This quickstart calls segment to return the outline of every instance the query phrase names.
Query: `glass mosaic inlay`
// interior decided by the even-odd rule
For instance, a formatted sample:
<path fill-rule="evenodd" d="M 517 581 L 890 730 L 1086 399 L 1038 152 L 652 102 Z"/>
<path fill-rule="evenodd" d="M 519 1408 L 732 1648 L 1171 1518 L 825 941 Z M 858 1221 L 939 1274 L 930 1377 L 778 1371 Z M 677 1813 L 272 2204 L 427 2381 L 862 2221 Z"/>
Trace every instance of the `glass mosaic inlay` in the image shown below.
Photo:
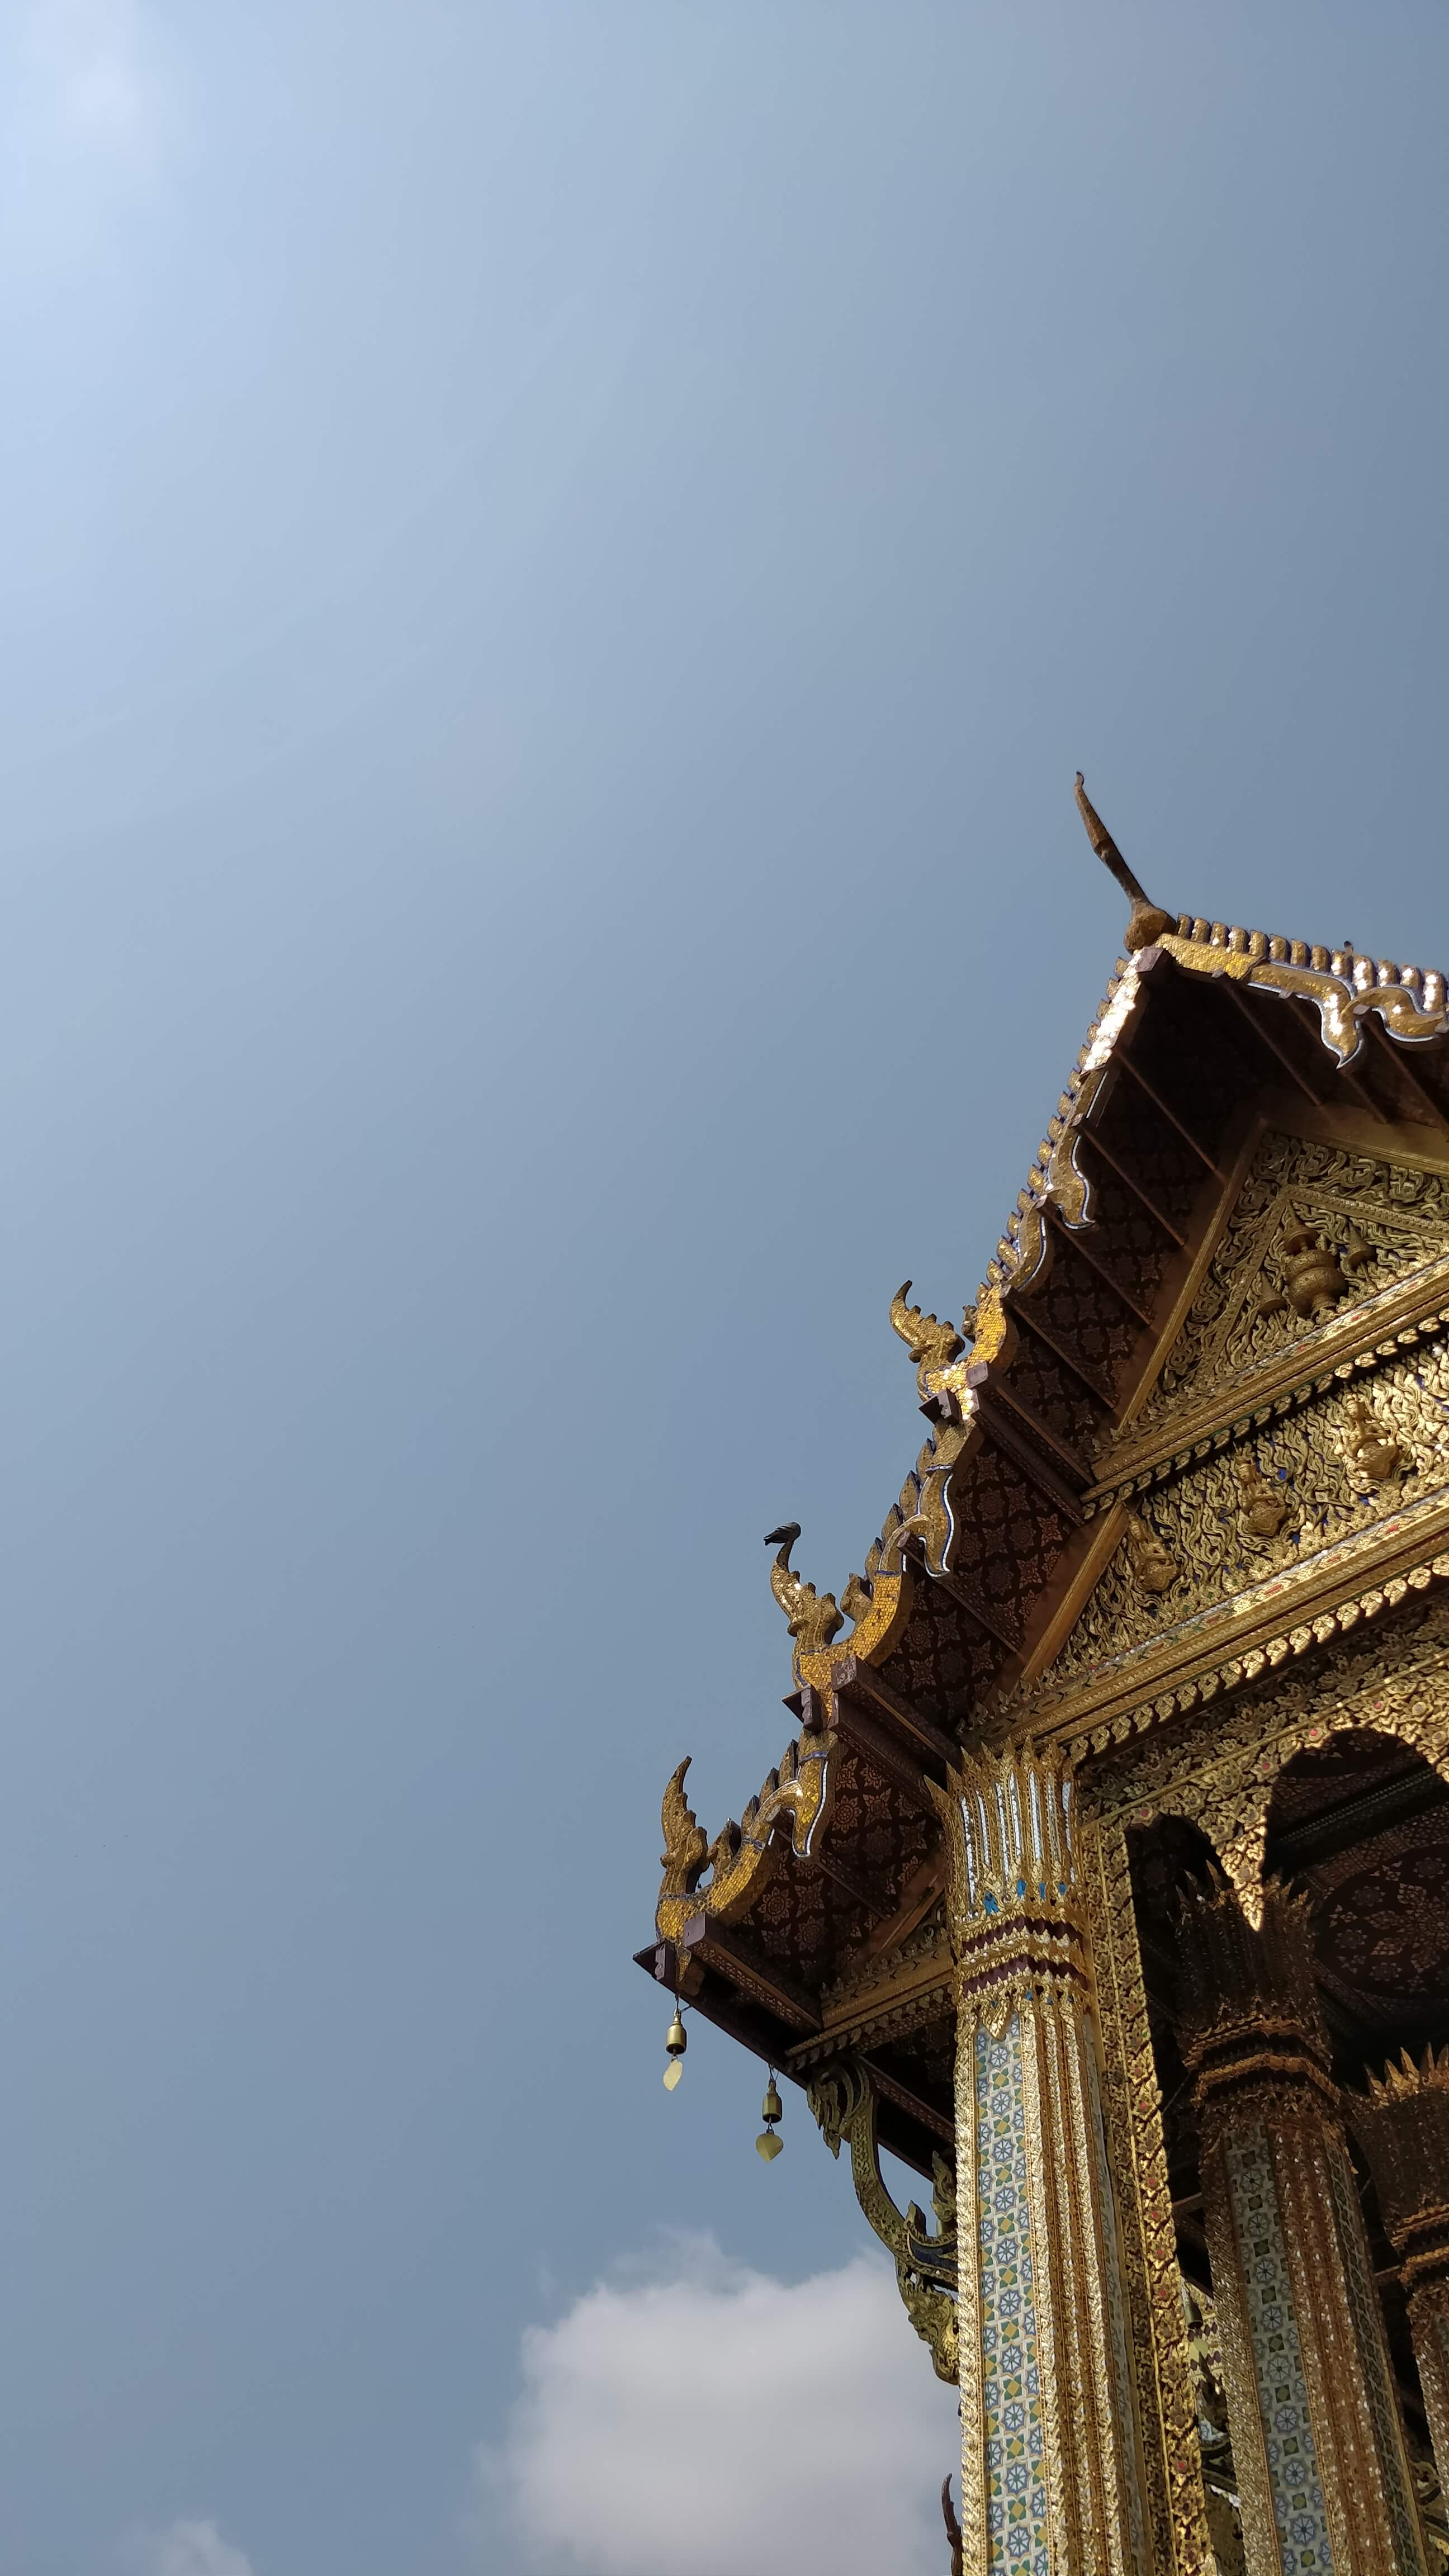
<path fill-rule="evenodd" d="M 1309 2415 L 1307 2395 L 1269 2145 L 1263 2128 L 1251 2125 L 1230 2138 L 1225 2150 L 1228 2189 L 1245 2291 L 1247 2321 L 1258 2387 L 1274 2515 L 1285 2576 L 1333 2569 L 1333 2556 Z"/>
<path fill-rule="evenodd" d="M 978 2027 L 975 2043 L 977 2134 L 977 2198 L 982 2376 L 989 2567 L 1011 2576 L 1052 2576 L 1044 2459 L 1044 2438 L 1028 2200 L 1022 2041 L 1019 2016 L 1014 2014 L 999 2040 Z"/>

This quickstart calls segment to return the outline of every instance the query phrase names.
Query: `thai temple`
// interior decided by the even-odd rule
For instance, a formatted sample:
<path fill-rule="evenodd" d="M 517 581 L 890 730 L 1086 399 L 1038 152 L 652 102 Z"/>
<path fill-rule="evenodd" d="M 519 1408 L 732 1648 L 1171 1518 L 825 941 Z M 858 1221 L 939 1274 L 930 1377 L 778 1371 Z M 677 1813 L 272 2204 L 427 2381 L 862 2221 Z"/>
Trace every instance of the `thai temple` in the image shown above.
<path fill-rule="evenodd" d="M 1449 2565 L 1449 1011 L 1443 974 L 1160 909 L 1145 894 L 1077 782 L 1088 837 L 1132 907 L 1120 959 L 980 1290 L 957 1326 L 897 1293 L 889 1316 L 913 1375 L 925 1436 L 860 1570 L 829 1592 L 794 1525 L 770 1533 L 769 1578 L 793 1643 L 792 1742 L 734 1823 L 695 1819 L 683 1760 L 665 1789 L 663 1877 L 643 1966 L 661 1985 L 674 2073 L 695 2015 L 752 2051 L 767 2079 L 762 2153 L 794 2098 L 893 2259 L 902 2302 L 937 2375 L 960 2388 L 961 2451 L 940 2562 L 984 2576 L 1441 2576 Z M 919 2201 L 890 2186 L 882 2151 L 921 2177 Z"/>

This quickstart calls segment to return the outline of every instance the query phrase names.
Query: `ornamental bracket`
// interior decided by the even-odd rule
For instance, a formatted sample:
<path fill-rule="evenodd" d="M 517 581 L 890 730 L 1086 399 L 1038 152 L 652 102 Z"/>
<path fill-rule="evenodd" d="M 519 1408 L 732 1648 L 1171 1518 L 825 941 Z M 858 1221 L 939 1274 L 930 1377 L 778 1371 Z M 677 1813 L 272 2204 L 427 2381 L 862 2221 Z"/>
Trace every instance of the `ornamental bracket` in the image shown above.
<path fill-rule="evenodd" d="M 954 2385 L 958 2375 L 956 2195 L 953 2164 L 939 2153 L 933 2159 L 934 2230 L 914 2201 L 902 2214 L 884 2183 L 880 2170 L 875 2092 L 868 2068 L 854 2055 L 839 2056 L 814 2076 L 806 2089 L 809 2106 L 833 2155 L 838 2157 L 843 2140 L 849 2143 L 852 2178 L 858 2202 L 872 2229 L 894 2258 L 898 2288 L 912 2325 L 930 2350 L 937 2377 Z"/>

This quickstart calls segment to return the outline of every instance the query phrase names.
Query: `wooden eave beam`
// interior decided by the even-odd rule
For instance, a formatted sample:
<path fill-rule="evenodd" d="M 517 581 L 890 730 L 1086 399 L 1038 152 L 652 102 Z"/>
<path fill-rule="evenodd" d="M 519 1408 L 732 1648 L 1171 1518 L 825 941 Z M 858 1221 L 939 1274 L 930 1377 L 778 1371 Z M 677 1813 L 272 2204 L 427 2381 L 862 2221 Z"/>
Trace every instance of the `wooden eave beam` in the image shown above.
<path fill-rule="evenodd" d="M 1121 1069 L 1168 1123 L 1210 1174 L 1221 1182 L 1228 1177 L 1201 1142 L 1184 1123 L 1134 1061 L 1130 1052 L 1120 1051 L 1116 1059 Z"/>
<path fill-rule="evenodd" d="M 944 1881 L 944 1859 L 939 1847 L 912 1871 L 902 1888 L 897 1912 L 890 1920 L 876 1927 L 864 1941 L 859 1954 L 862 1964 L 883 1956 L 892 1948 L 907 1939 L 922 1923 L 940 1894 Z"/>
<path fill-rule="evenodd" d="M 688 1957 L 739 1991 L 746 1999 L 764 2009 L 799 2036 L 817 2034 L 821 2025 L 817 2008 L 766 1968 L 738 1954 L 723 1927 L 710 1926 L 701 1940 L 690 1945 Z"/>
<path fill-rule="evenodd" d="M 982 1362 L 978 1372 L 968 1373 L 967 1386 L 987 1387 L 993 1404 L 1005 1407 L 1020 1425 L 1024 1433 L 1036 1442 L 1057 1461 L 1073 1491 L 1085 1491 L 1093 1479 L 1087 1463 L 1062 1435 L 1056 1432 L 1010 1383 L 1009 1375 L 992 1380 L 988 1364 Z"/>
<path fill-rule="evenodd" d="M 964 1584 L 961 1578 L 950 1569 L 931 1577 L 986 1634 L 1013 1655 L 1020 1650 L 1021 1638 L 989 1611 Z"/>
<path fill-rule="evenodd" d="M 690 2009 L 776 2069 L 787 2073 L 789 2052 L 798 2035 L 798 2022 L 771 2024 L 763 2011 L 742 1999 L 738 1990 L 716 1977 L 703 1980 L 697 1993 L 684 1995 Z M 670 1995 L 675 1991 L 670 1976 L 660 1974 L 656 1964 L 660 1951 L 669 1949 L 669 1944 L 652 1944 L 635 1955 L 635 1962 Z"/>
<path fill-rule="evenodd" d="M 1153 1319 L 1123 1285 L 1104 1262 L 1091 1250 L 1082 1232 L 1067 1226 L 1056 1209 L 1049 1204 L 1046 1213 L 1054 1240 L 1069 1247 L 1073 1256 L 1094 1272 L 1097 1277 L 1138 1321 L 1150 1329 Z"/>
<path fill-rule="evenodd" d="M 1375 1015 L 1370 1013 L 1361 1024 L 1367 1032 L 1371 1046 L 1377 1050 L 1381 1059 L 1391 1064 L 1395 1074 L 1425 1109 L 1428 1121 L 1440 1135 L 1449 1134 L 1449 1115 L 1428 1090 L 1408 1059 L 1408 1049 L 1396 1045 Z"/>
<path fill-rule="evenodd" d="M 780 1849 L 797 1867 L 814 1871 L 829 1881 L 873 1922 L 885 1920 L 894 1908 L 894 1898 L 868 1888 L 840 1866 L 838 1860 L 821 1852 L 796 1853 L 787 1834 L 778 1830 Z"/>
<path fill-rule="evenodd" d="M 1094 1401 L 1109 1415 L 1113 1412 L 1113 1399 L 1086 1371 L 1049 1329 L 1030 1310 L 1028 1301 L 1029 1291 L 1024 1291 L 1021 1297 L 1013 1299 L 1010 1309 L 1011 1317 L 1056 1358 L 1060 1365 L 1066 1368 Z"/>
<path fill-rule="evenodd" d="M 1187 1237 L 1164 1213 L 1118 1159 L 1094 1126 L 1084 1123 L 1077 1131 L 1082 1141 L 1089 1143 L 1154 1224 L 1180 1249 L 1186 1248 Z"/>
<path fill-rule="evenodd" d="M 1288 1076 L 1296 1089 L 1316 1106 L 1324 1106 L 1325 1095 L 1312 1084 L 1300 1065 L 1264 1024 L 1261 1014 L 1252 1008 L 1236 983 L 1223 976 L 1216 987 L 1227 994 L 1230 1003 L 1262 1051 L 1267 1053 Z"/>
<path fill-rule="evenodd" d="M 1084 1515 L 1080 1494 L 1043 1455 L 1033 1439 L 1013 1421 L 994 1389 L 986 1388 L 978 1397 L 979 1417 L 997 1447 L 1076 1525 L 1082 1522 Z"/>
<path fill-rule="evenodd" d="M 930 1784 L 919 1753 L 913 1746 L 902 1744 L 899 1735 L 865 1708 L 852 1688 L 842 1690 L 837 1697 L 836 1726 L 838 1734 L 872 1766 L 886 1783 L 896 1789 L 924 1814 L 934 1814 Z M 938 1767 L 944 1770 L 944 1761 L 932 1756 Z"/>
<path fill-rule="evenodd" d="M 861 2060 L 878 2094 L 917 2122 L 932 2136 L 948 2146 L 954 2145 L 955 2134 L 954 2122 L 918 2093 L 880 2066 L 877 2058 L 867 2055 Z M 922 2170 L 930 2172 L 928 2163 Z"/>
<path fill-rule="evenodd" d="M 1241 986 L 1225 977 L 1222 983 L 1233 1005 L 1265 1048 L 1277 1059 L 1305 1095 L 1323 1107 L 1331 1094 L 1328 1090 L 1315 1090 L 1302 1071 L 1269 1031 L 1261 1014 L 1253 1008 Z M 1335 1060 L 1327 1078 L 1330 1089 L 1344 1089 L 1375 1118 L 1384 1116 L 1357 1074 Z M 1289 997 L 1293 1006 L 1294 1024 L 1302 1029 L 1313 1051 L 1322 1052 L 1323 1042 L 1316 1025 L 1311 1028 L 1300 1012 L 1311 1012 L 1315 1007 L 1302 996 Z"/>
<path fill-rule="evenodd" d="M 953 1740 L 882 1678 L 876 1668 L 859 1661 L 846 1692 L 864 1693 L 894 1724 L 922 1756 L 944 1769 L 957 1760 L 959 1748 Z M 924 1780 L 923 1764 L 917 1762 L 917 1776 Z M 928 1792 L 925 1804 L 933 1809 Z"/>

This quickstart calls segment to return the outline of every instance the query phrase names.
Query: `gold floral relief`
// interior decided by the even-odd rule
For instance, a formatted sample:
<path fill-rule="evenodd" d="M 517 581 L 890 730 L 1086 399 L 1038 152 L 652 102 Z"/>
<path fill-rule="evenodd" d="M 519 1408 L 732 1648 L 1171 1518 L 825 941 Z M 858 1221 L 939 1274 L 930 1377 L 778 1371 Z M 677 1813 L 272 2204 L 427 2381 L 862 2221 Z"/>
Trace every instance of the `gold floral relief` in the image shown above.
<path fill-rule="evenodd" d="M 1282 1769 L 1296 1753 L 1318 1748 L 1337 1732 L 1354 1728 L 1395 1736 L 1449 1776 L 1449 1600 L 1440 1594 L 1397 1621 L 1387 1634 L 1378 1629 L 1337 1642 L 1308 1671 L 1245 1691 L 1171 1739 L 1148 1736 L 1093 1766 L 1086 1795 L 1094 1813 L 1139 1826 L 1167 1813 L 1195 1824 L 1208 1837 L 1251 1922 L 1261 1921 L 1263 1859 L 1273 1788 Z"/>
<path fill-rule="evenodd" d="M 1103 1661 L 1164 1634 L 1192 1615 L 1271 1577 L 1291 1577 L 1321 1552 L 1449 1485 L 1449 1335 L 1383 1360 L 1367 1393 L 1337 1377 L 1298 1412 L 1285 1411 L 1235 1444 L 1214 1450 L 1138 1502 L 1119 1546 L 1057 1658 L 1041 1677 L 1037 1695 L 1050 1696 Z"/>
<path fill-rule="evenodd" d="M 1449 1254 L 1449 1174 L 1409 1168 L 1334 1144 L 1295 1138 L 1270 1130 L 1262 1138 L 1189 1313 L 1151 1394 L 1122 1438 L 1135 1449 L 1147 1432 L 1295 1340 L 1305 1338 L 1327 1315 L 1369 1306 L 1381 1293 Z"/>

